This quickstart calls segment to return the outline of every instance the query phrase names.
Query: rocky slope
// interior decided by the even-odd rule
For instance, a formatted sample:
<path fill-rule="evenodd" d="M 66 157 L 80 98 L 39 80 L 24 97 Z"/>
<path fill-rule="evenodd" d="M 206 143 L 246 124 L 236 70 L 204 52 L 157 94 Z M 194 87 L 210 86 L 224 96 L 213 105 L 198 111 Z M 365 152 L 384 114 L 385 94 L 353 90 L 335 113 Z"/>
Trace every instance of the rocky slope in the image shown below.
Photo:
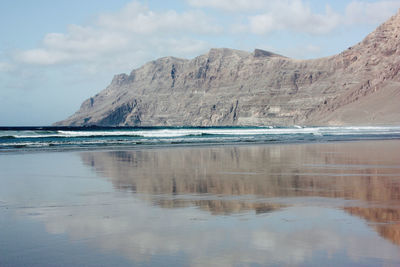
<path fill-rule="evenodd" d="M 358 44 L 337 55 L 325 58 L 310 60 L 295 60 L 257 49 L 252 53 L 230 49 L 211 49 L 208 53 L 190 60 L 171 57 L 160 58 L 132 71 L 129 75 L 125 74 L 116 75 L 109 86 L 98 94 L 85 101 L 77 112 L 67 119 L 56 123 L 55 125 L 93 125 L 110 126 L 133 125 L 147 126 L 151 125 L 172 126 L 190 125 L 195 126 L 250 125 L 371 125 L 400 124 L 400 12 L 379 27 Z"/>

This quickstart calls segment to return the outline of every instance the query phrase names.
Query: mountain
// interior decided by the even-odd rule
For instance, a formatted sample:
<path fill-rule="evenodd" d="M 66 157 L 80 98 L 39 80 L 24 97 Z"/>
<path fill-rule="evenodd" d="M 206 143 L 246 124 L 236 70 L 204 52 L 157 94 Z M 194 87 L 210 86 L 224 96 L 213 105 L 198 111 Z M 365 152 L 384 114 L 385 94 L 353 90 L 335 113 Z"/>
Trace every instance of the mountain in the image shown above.
<path fill-rule="evenodd" d="M 130 125 L 135 126 L 182 126 L 267 125 L 385 125 L 400 124 L 400 12 L 380 26 L 361 42 L 337 55 L 324 58 L 308 60 L 298 60 L 257 49 L 252 53 L 226 48 L 212 49 L 207 53 L 190 60 L 171 57 L 164 57 L 148 63 L 130 73 L 116 75 L 108 87 L 96 95 L 83 102 L 79 110 L 73 115 L 65 120 L 55 123 L 55 125 L 66 125 L 85 126 L 89 125 L 112 126 Z"/>

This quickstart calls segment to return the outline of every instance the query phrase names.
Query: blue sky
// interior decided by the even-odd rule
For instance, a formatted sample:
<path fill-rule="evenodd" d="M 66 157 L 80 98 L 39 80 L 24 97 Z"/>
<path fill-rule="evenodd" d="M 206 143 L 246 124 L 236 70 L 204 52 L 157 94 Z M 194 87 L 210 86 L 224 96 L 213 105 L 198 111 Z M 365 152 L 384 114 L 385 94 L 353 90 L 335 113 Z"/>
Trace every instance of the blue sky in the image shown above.
<path fill-rule="evenodd" d="M 296 58 L 303 59 L 333 55 L 360 41 L 380 24 L 396 13 L 400 5 L 400 0 L 369 1 L 265 0 L 211 0 L 139 1 L 117 0 L 110 1 L 92 0 L 34 0 L 15 0 L 0 2 L 0 126 L 25 125 L 47 125 L 67 117 L 77 110 L 83 101 L 106 87 L 116 73 L 127 73 L 150 60 L 167 55 L 189 58 L 205 53 L 212 47 L 226 47 L 250 51 L 259 48 Z"/>

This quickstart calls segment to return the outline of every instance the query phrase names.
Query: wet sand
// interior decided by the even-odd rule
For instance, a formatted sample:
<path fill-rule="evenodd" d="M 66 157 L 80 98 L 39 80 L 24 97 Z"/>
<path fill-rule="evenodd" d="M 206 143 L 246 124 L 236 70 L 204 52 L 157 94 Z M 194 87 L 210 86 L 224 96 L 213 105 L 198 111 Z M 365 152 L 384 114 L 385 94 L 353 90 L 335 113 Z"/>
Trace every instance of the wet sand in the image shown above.
<path fill-rule="evenodd" d="M 0 266 L 167 266 L 243 265 L 338 266 L 400 266 L 400 140 L 388 140 L 318 144 L 254 145 L 205 147 L 179 147 L 127 150 L 0 154 Z"/>

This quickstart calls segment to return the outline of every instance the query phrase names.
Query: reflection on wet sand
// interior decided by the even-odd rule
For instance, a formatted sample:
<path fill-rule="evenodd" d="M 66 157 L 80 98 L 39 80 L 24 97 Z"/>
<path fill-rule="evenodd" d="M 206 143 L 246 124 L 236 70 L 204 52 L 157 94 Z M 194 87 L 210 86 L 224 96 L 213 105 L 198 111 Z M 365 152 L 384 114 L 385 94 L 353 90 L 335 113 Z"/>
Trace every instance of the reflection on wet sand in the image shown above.
<path fill-rule="evenodd" d="M 367 141 L 345 143 L 284 145 L 152 148 L 124 151 L 98 151 L 50 153 L 19 153 L 2 157 L 0 161 L 0 227 L 3 231 L 0 240 L 0 266 L 238 266 L 399 266 L 400 262 L 400 151 L 400 141 Z"/>
<path fill-rule="evenodd" d="M 399 207 L 395 208 L 377 208 L 369 207 L 371 208 L 359 207 L 346 207 L 343 209 L 351 214 L 358 216 L 368 221 L 371 226 L 382 236 L 387 239 L 400 246 L 400 216 Z"/>
<path fill-rule="evenodd" d="M 214 214 L 226 214 L 250 210 L 254 210 L 259 213 L 276 211 L 291 203 L 285 201 L 278 203 L 270 200 L 304 197 L 322 197 L 353 200 L 358 200 L 357 207 L 342 207 L 346 212 L 360 217 L 371 223 L 380 222 L 379 226 L 374 226 L 381 235 L 400 245 L 399 227 L 400 201 L 400 141 L 375 141 L 373 142 L 361 142 L 289 145 L 180 148 L 169 148 L 125 151 L 85 152 L 80 155 L 84 163 L 91 166 L 102 176 L 110 178 L 115 188 L 138 193 L 152 203 L 165 208 L 183 207 L 189 205 L 195 205 Z M 372 210 L 372 205 L 378 205 L 385 208 Z M 183 196 L 193 197 L 160 197 L 160 195 Z M 388 209 L 392 215 L 387 217 Z"/>

